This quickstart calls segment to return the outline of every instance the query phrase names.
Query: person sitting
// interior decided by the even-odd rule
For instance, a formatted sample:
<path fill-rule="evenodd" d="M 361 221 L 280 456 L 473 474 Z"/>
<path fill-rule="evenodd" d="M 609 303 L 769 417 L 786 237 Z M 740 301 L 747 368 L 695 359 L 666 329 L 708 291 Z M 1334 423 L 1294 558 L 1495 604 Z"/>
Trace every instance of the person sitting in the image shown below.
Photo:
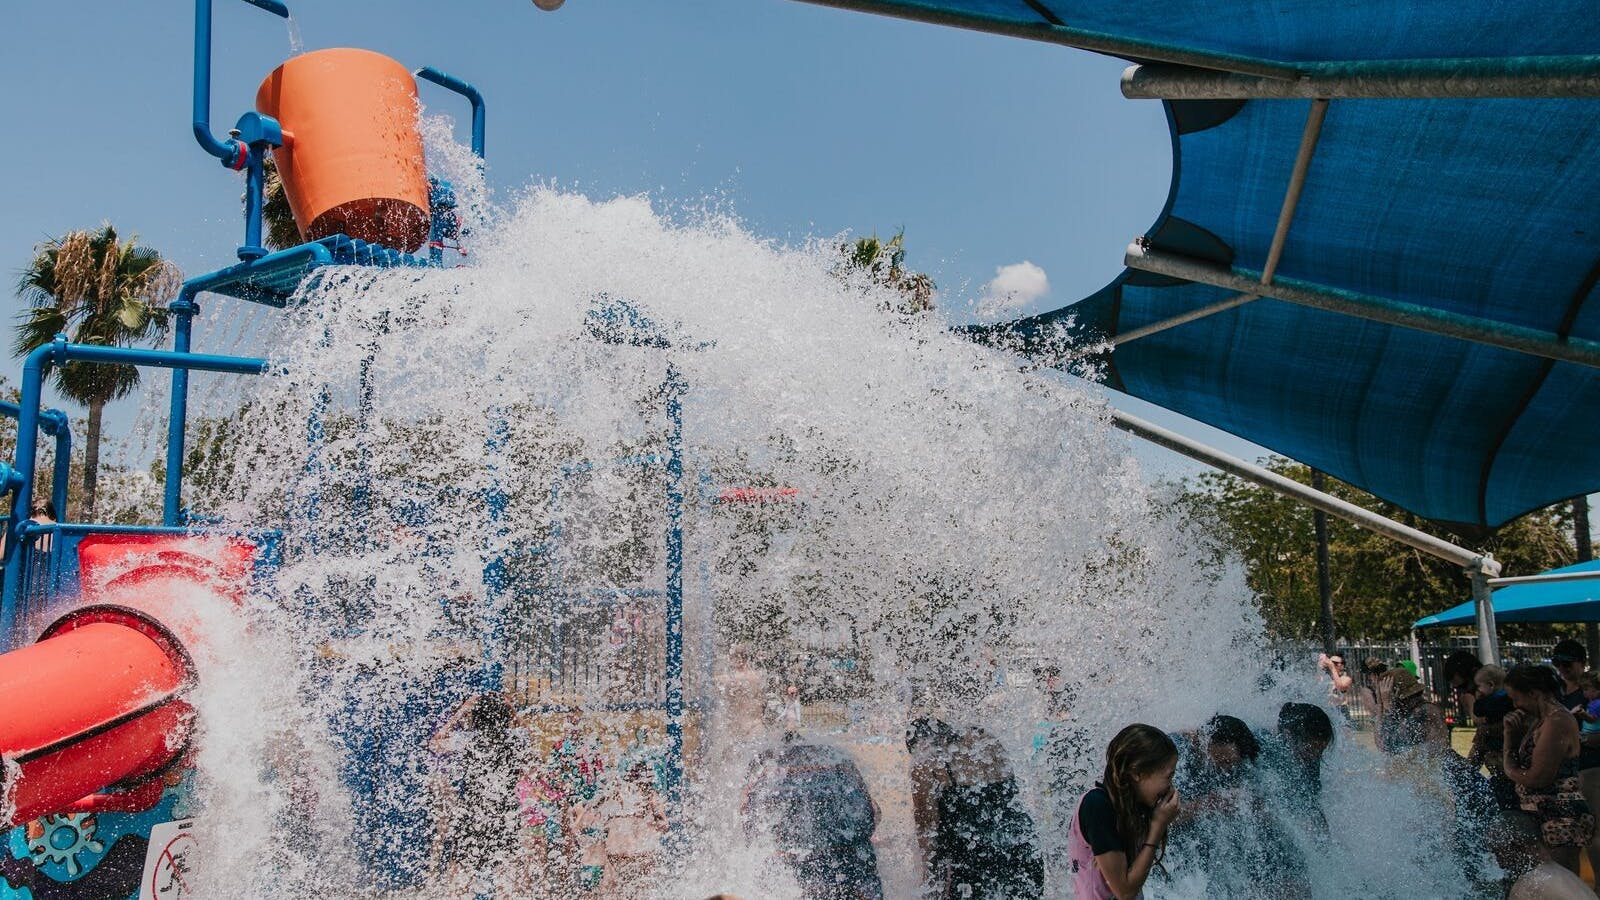
<path fill-rule="evenodd" d="M 1430 751 L 1446 751 L 1450 749 L 1449 736 L 1440 707 L 1429 699 L 1427 689 L 1408 668 L 1398 667 L 1388 671 L 1379 681 L 1378 692 L 1384 711 L 1377 728 L 1377 743 L 1379 748 L 1391 754 L 1397 754 L 1418 748 Z"/>
<path fill-rule="evenodd" d="M 756 758 L 742 803 L 746 832 L 769 831 L 781 857 L 796 879 L 806 900 L 882 900 L 883 895 L 876 854 L 870 839 L 878 824 L 879 811 L 858 768 L 846 754 L 832 747 L 803 741 L 791 731 L 779 746 L 766 749 Z"/>
<path fill-rule="evenodd" d="M 1503 767 L 1503 719 L 1515 708 L 1504 688 L 1505 670 L 1497 665 L 1485 665 L 1475 675 L 1476 697 L 1473 714 L 1477 727 L 1466 761 L 1475 769 L 1481 767 L 1489 771 L 1489 785 L 1497 806 L 1502 810 L 1513 810 L 1519 807 L 1514 784 L 1505 775 Z"/>
<path fill-rule="evenodd" d="M 1463 719 L 1472 714 L 1474 704 L 1477 698 L 1475 679 L 1476 673 L 1483 665 L 1476 655 L 1466 650 L 1457 650 L 1446 656 L 1443 667 L 1443 675 L 1446 682 L 1454 696 L 1458 713 L 1457 724 Z"/>
<path fill-rule="evenodd" d="M 1522 809 L 1533 815 L 1540 829 L 1541 845 L 1546 857 L 1577 873 L 1579 851 L 1588 845 L 1595 832 L 1595 818 L 1581 791 L 1578 778 L 1579 732 L 1575 718 L 1558 700 L 1564 689 L 1560 678 L 1548 667 L 1537 665 L 1519 665 L 1508 674 L 1505 687 L 1516 708 L 1505 717 L 1503 763 L 1506 776 L 1515 783 Z"/>
<path fill-rule="evenodd" d="M 1023 900 L 1042 896 L 1044 873 L 1034 822 L 1022 803 L 1018 783 L 1001 743 L 984 729 L 971 725 L 959 731 L 936 719 L 922 718 L 911 723 L 905 744 L 911 756 L 913 816 L 929 884 L 939 897 Z"/>
<path fill-rule="evenodd" d="M 1281 707 L 1277 720 L 1277 731 L 1272 742 L 1263 742 L 1263 754 L 1268 766 L 1282 780 L 1285 793 L 1283 800 L 1288 808 L 1313 822 L 1322 831 L 1326 832 L 1326 823 L 1319 804 L 1322 782 L 1321 772 L 1323 756 L 1335 737 L 1332 721 L 1323 708 L 1307 703 L 1288 702 Z"/>
<path fill-rule="evenodd" d="M 1239 783 L 1246 770 L 1255 763 L 1261 752 L 1260 741 L 1243 721 L 1233 716 L 1219 714 L 1214 716 L 1198 731 L 1172 735 L 1180 755 L 1178 782 L 1194 801 L 1186 809 L 1197 812 L 1204 808 L 1221 792 Z"/>
<path fill-rule="evenodd" d="M 1159 866 L 1169 827 L 1181 808 L 1180 795 L 1172 784 L 1179 756 L 1177 747 L 1169 737 L 1150 725 L 1132 724 L 1119 731 L 1107 747 L 1103 779 L 1081 798 L 1069 831 L 1068 854 L 1074 896 L 1082 900 L 1131 900 L 1142 896 L 1142 890 L 1152 871 Z"/>

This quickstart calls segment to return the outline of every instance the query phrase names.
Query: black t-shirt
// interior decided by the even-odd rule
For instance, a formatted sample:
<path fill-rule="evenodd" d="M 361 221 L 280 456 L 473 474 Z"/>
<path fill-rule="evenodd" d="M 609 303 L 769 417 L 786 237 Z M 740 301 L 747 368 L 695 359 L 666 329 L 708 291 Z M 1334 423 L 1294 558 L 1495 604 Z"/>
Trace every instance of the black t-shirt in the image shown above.
<path fill-rule="evenodd" d="M 1116 832 L 1116 814 L 1106 790 L 1099 783 L 1085 795 L 1079 806 L 1079 828 L 1093 855 L 1097 856 L 1111 852 L 1122 852 L 1131 858 L 1133 854 Z"/>

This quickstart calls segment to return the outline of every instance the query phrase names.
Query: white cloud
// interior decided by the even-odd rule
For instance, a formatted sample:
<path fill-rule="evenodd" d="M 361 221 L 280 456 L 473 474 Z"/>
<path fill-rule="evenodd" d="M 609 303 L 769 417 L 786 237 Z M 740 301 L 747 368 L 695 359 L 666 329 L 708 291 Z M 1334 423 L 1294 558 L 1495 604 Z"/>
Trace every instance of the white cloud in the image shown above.
<path fill-rule="evenodd" d="M 994 317 L 1017 311 L 1029 305 L 1050 291 L 1048 276 L 1042 268 L 1029 261 L 1025 261 L 998 267 L 994 278 L 985 285 L 978 307 L 979 315 L 985 318 Z"/>

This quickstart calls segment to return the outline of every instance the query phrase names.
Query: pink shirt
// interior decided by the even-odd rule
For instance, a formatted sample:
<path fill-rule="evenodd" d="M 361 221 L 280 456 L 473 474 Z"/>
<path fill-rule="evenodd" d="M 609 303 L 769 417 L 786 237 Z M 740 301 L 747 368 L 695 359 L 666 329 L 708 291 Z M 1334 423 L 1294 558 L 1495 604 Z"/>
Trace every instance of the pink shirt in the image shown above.
<path fill-rule="evenodd" d="M 1116 900 L 1116 896 L 1112 891 L 1095 863 L 1095 855 L 1083 832 L 1081 823 L 1084 803 L 1080 800 L 1078 811 L 1074 814 L 1069 834 L 1068 855 L 1075 900 Z M 1141 891 L 1138 897 L 1143 896 Z"/>

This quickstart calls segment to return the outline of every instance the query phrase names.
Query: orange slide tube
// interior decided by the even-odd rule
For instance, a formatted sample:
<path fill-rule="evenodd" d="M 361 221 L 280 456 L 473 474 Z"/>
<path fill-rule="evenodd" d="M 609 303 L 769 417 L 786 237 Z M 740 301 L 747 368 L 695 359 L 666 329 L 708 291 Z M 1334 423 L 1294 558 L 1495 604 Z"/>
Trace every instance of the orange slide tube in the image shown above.
<path fill-rule="evenodd" d="M 343 48 L 304 53 L 285 62 L 262 83 L 256 98 L 257 111 L 276 118 L 284 131 L 284 146 L 272 152 L 302 237 L 313 240 L 339 233 L 409 252 L 416 251 L 427 238 L 429 223 L 429 192 L 419 127 L 416 82 L 408 70 L 393 59 L 371 51 Z"/>
<path fill-rule="evenodd" d="M 102 790 L 138 792 L 182 759 L 193 727 L 194 709 L 181 698 L 196 678 L 192 660 L 177 639 L 149 615 L 121 606 L 97 605 L 76 609 L 48 627 L 37 643 L 0 656 L 0 685 L 5 685 L 6 709 L 0 717 L 0 758 L 4 759 L 4 793 L 0 808 L 8 827 L 69 809 Z"/>

